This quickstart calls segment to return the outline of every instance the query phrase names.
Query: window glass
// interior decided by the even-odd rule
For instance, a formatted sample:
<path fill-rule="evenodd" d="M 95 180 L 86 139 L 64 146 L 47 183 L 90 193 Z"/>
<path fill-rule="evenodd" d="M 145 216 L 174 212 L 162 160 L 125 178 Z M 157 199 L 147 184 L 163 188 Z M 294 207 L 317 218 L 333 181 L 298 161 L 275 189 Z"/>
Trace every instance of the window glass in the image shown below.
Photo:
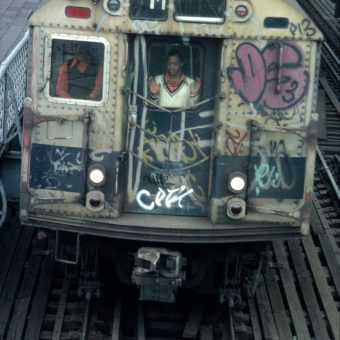
<path fill-rule="evenodd" d="M 158 43 L 152 43 L 148 51 L 149 98 L 156 104 L 164 107 L 173 108 L 189 107 L 194 105 L 199 102 L 202 82 L 201 78 L 202 70 L 202 63 L 203 53 L 201 48 L 198 44 L 182 45 L 184 44 Z"/>
<path fill-rule="evenodd" d="M 104 49 L 104 44 L 96 42 L 61 39 L 52 39 L 50 84 L 49 95 L 53 97 L 98 101 L 102 100 L 103 94 L 103 71 Z"/>
<path fill-rule="evenodd" d="M 175 19 L 179 21 L 201 22 L 222 23 L 224 20 L 225 0 L 175 0 Z"/>
<path fill-rule="evenodd" d="M 167 0 L 131 0 L 130 5 L 129 14 L 132 19 L 149 20 L 167 20 Z"/>
<path fill-rule="evenodd" d="M 288 28 L 289 24 L 289 19 L 284 17 L 266 17 L 264 20 L 264 27 L 267 28 L 276 28 L 280 29 L 284 28 Z"/>

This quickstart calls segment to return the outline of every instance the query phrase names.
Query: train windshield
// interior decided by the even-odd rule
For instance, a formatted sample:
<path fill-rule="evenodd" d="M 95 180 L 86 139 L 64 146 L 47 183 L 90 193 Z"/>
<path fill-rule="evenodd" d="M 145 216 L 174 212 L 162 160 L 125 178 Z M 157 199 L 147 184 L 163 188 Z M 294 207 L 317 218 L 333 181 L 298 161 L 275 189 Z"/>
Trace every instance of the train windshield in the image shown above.
<path fill-rule="evenodd" d="M 175 19 L 179 21 L 198 22 L 223 23 L 224 19 L 225 5 L 225 0 L 175 0 Z"/>
<path fill-rule="evenodd" d="M 162 0 L 160 1 L 156 0 L 131 0 L 130 3 L 129 13 L 131 18 L 135 20 L 159 20 L 159 21 L 167 19 L 167 6 L 168 0 Z"/>
<path fill-rule="evenodd" d="M 133 49 L 129 55 L 133 57 L 130 61 L 130 99 L 129 123 L 127 142 L 128 153 L 124 175 L 125 195 L 124 212 L 172 215 L 195 216 L 206 216 L 208 212 L 210 188 L 210 156 L 213 143 L 212 137 L 219 69 L 220 40 L 193 38 L 184 43 L 182 37 L 150 36 L 136 36 L 130 45 Z"/>
<path fill-rule="evenodd" d="M 103 64 L 105 47 L 103 43 L 97 42 L 76 40 L 64 39 L 52 39 L 50 79 L 49 96 L 62 99 L 73 100 L 84 100 L 94 102 L 100 102 L 103 98 Z"/>

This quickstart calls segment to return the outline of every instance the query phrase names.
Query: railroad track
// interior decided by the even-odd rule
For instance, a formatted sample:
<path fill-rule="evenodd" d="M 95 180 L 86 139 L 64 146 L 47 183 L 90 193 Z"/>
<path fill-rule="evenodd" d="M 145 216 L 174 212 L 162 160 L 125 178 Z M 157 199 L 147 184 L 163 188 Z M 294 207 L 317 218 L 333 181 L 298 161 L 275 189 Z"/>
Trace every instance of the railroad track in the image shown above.
<path fill-rule="evenodd" d="M 271 248 L 272 260 L 270 268 L 260 276 L 259 286 L 254 297 L 248 300 L 242 308 L 231 309 L 225 304 L 218 304 L 216 294 L 200 296 L 185 292 L 179 293 L 176 304 L 152 303 L 139 302 L 136 288 L 122 286 L 112 277 L 107 276 L 103 281 L 102 295 L 88 300 L 78 294 L 78 280 L 76 275 L 63 264 L 55 263 L 50 249 L 52 245 L 47 238 L 41 238 L 39 233 L 35 234 L 32 229 L 14 225 L 1 235 L 0 243 L 2 260 L 0 266 L 0 339 L 32 339 L 36 340 L 79 339 L 89 340 L 106 339 L 231 339 L 239 340 L 256 339 L 306 339 L 339 339 L 340 274 L 338 245 L 334 237 L 334 223 L 339 226 L 339 222 L 325 213 L 326 197 L 315 197 L 312 218 L 312 234 L 302 240 L 274 241 Z"/>
<path fill-rule="evenodd" d="M 63 265 L 54 261 L 52 241 L 42 233 L 26 227 L 21 228 L 17 219 L 0 231 L 0 339 L 56 340 L 61 339 L 105 340 L 184 339 L 286 340 L 299 339 L 340 340 L 340 249 L 340 203 L 336 190 L 340 182 L 340 161 L 339 64 L 334 57 L 337 52 L 339 36 L 334 37 L 334 23 L 327 12 L 334 10 L 327 0 L 310 3 L 304 0 L 299 1 L 310 9 L 322 11 L 327 18 L 312 17 L 323 25 L 326 40 L 335 41 L 335 45 L 324 45 L 323 50 L 320 88 L 322 105 L 325 109 L 322 117 L 326 128 L 320 133 L 318 158 L 316 168 L 313 204 L 311 219 L 312 234 L 301 240 L 279 240 L 272 243 L 270 250 L 272 257 L 271 265 L 267 272 L 261 274 L 258 288 L 254 297 L 248 300 L 242 308 L 235 309 L 216 303 L 216 294 L 202 296 L 180 293 L 176 304 L 139 302 L 137 289 L 120 285 L 110 272 L 104 279 L 100 297 L 84 298 L 84 294 L 79 294 L 77 274 Z"/>
<path fill-rule="evenodd" d="M 317 22 L 319 27 L 322 32 L 324 33 L 325 39 L 331 47 L 334 55 L 339 56 L 340 54 L 340 41 L 339 32 L 340 24 L 337 20 L 335 16 L 335 3 L 330 0 L 320 0 L 316 1 L 310 0 L 296 0 L 316 24 Z"/>

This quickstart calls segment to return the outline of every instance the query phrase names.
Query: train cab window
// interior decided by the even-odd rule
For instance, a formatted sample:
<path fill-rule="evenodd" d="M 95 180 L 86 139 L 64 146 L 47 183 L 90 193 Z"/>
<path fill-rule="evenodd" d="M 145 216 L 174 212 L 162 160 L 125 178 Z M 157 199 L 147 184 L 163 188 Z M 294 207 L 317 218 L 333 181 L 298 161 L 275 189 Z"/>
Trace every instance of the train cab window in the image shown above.
<path fill-rule="evenodd" d="M 163 21 L 167 19 L 167 10 L 168 0 L 130 0 L 129 14 L 132 20 L 154 20 Z"/>
<path fill-rule="evenodd" d="M 193 22 L 224 23 L 225 1 L 226 0 L 175 0 L 174 16 L 177 21 Z"/>
<path fill-rule="evenodd" d="M 160 43 L 152 43 L 148 51 L 148 77 L 149 99 L 153 103 L 163 107 L 172 109 L 179 108 L 194 108 L 196 104 L 200 102 L 201 87 L 202 79 L 201 81 L 203 53 L 202 48 L 197 44 L 184 45 L 182 44 Z"/>
<path fill-rule="evenodd" d="M 60 39 L 52 38 L 51 43 L 51 50 L 46 53 L 51 56 L 50 65 L 50 70 L 48 94 L 51 99 L 57 101 L 70 101 L 74 100 L 78 102 L 80 100 L 85 101 L 89 104 L 94 103 L 101 103 L 104 98 L 104 60 L 105 52 L 108 48 L 104 43 L 82 40 Z"/>

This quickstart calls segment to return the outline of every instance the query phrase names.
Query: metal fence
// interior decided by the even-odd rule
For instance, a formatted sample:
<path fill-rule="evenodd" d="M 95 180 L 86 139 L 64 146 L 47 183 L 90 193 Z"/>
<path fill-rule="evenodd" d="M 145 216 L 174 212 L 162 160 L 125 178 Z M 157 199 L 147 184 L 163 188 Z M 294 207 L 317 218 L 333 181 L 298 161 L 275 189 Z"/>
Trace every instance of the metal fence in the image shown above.
<path fill-rule="evenodd" d="M 0 64 L 0 158 L 6 145 L 17 135 L 21 144 L 22 139 L 20 122 L 23 103 L 25 97 L 26 81 L 27 57 L 27 49 L 28 33 L 27 31 L 22 39 L 5 60 Z"/>
<path fill-rule="evenodd" d="M 23 103 L 25 97 L 26 87 L 27 56 L 28 42 L 28 33 L 27 31 L 22 39 L 12 51 L 9 55 L 0 65 L 0 159 L 1 159 L 9 142 L 17 136 L 20 143 L 22 145 L 21 123 L 21 119 Z M 5 222 L 7 211 L 7 197 L 5 187 L 0 178 L 0 228 Z"/>

